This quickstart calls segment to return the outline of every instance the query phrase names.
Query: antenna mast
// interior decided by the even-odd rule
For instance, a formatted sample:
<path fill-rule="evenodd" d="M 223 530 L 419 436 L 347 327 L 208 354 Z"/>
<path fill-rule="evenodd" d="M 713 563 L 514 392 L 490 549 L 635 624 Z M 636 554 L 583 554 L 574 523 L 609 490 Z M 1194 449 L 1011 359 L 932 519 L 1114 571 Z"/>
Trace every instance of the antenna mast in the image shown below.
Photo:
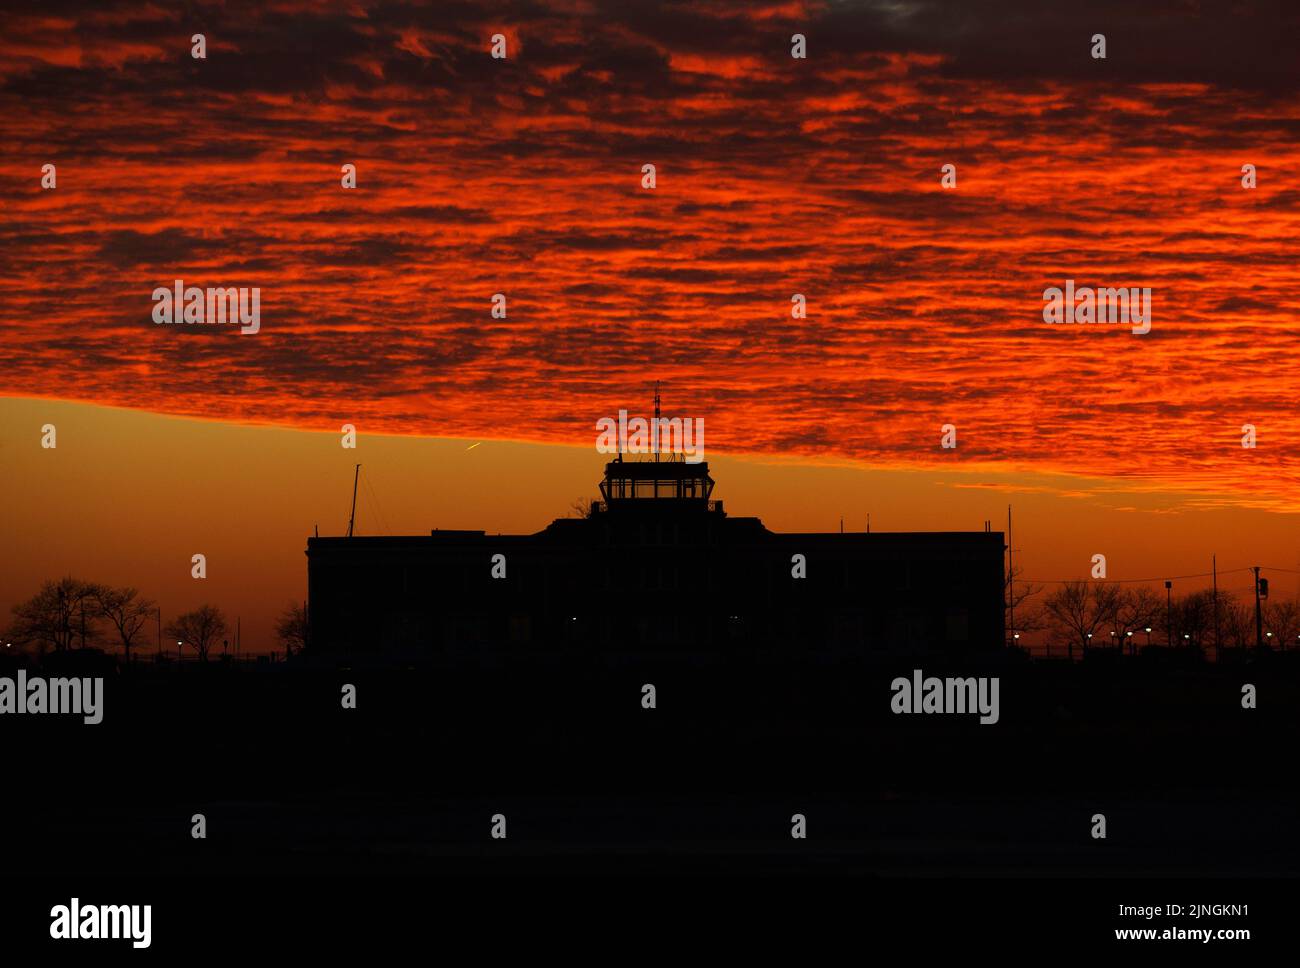
<path fill-rule="evenodd" d="M 361 464 L 355 464 L 354 481 L 354 489 L 352 499 L 352 509 L 348 527 L 347 536 L 350 539 L 353 535 L 353 529 L 355 517 L 355 513 L 357 490 L 357 485 L 359 478 L 359 471 Z"/>
<path fill-rule="evenodd" d="M 659 442 L 658 437 L 660 425 L 660 414 L 661 416 L 660 404 L 659 381 L 656 381 L 655 385 L 654 408 L 654 421 L 652 437 L 654 444 L 654 460 L 657 464 L 659 460 Z"/>
<path fill-rule="evenodd" d="M 1009 503 L 1007 518 L 1007 599 L 1011 628 L 1007 631 L 1014 637 L 1015 632 L 1014 611 L 1014 577 L 1012 535 L 1012 508 Z"/>

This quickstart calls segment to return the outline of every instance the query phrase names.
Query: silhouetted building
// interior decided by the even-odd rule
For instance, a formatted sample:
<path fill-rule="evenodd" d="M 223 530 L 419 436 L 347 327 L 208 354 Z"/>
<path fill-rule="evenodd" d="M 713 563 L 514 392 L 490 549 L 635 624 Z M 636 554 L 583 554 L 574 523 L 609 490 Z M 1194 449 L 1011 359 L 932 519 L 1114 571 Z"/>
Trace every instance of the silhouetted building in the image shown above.
<path fill-rule="evenodd" d="M 913 652 L 1002 648 L 1004 641 L 1002 532 L 866 533 L 774 533 L 754 517 L 731 517 L 713 497 L 707 462 L 611 460 L 588 518 L 560 518 L 535 535 L 488 535 L 481 531 L 434 531 L 426 536 L 309 538 L 309 649 L 314 652 L 409 652 L 446 658 L 505 650 L 598 650 L 606 654 L 786 650 L 820 653 Z M 806 577 L 793 577 L 801 554 Z"/>

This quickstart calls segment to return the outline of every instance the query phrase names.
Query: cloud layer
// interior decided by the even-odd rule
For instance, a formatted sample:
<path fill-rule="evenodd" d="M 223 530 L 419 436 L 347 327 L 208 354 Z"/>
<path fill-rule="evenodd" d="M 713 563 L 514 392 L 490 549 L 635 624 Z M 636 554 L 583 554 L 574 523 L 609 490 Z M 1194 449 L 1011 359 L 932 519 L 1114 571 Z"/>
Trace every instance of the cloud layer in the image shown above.
<path fill-rule="evenodd" d="M 1130 478 L 1135 488 L 1194 488 L 1257 507 L 1300 508 L 1296 239 L 1300 237 L 1300 75 L 1293 68 L 1300 13 L 1287 4 L 1096 4 L 1073 13 L 1031 3 L 605 3 L 257 5 L 48 4 L 6 17 L 0 36 L 0 348 L 5 394 L 58 397 L 232 420 L 399 433 L 580 442 L 621 406 L 645 413 L 658 378 L 670 412 L 705 417 L 708 449 L 931 465 L 952 460 Z M 262 331 L 153 325 L 149 293 L 179 277 L 194 285 L 261 287 Z M 1083 285 L 1152 287 L 1153 331 L 1043 324 L 1042 289 L 1070 278 Z M 938 449 L 942 423 L 958 426 L 958 450 Z M 509 58 L 489 57 L 491 34 L 507 35 Z M 39 188 L 44 163 L 57 164 L 58 189 Z M 190 36 L 207 35 L 207 60 L 190 58 Z M 641 190 L 641 165 L 657 165 L 658 188 Z M 807 296 L 808 319 L 791 319 L 791 294 Z M 807 35 L 807 60 L 789 57 L 794 32 Z M 1092 34 L 1107 35 L 1107 59 L 1090 58 Z M 340 187 L 342 164 L 358 166 L 356 190 Z M 1258 449 L 1239 446 L 1245 422 L 1258 427 Z M 507 294 L 508 318 L 490 318 L 495 292 Z M 942 165 L 957 166 L 957 189 L 940 188 Z M 1240 187 L 1245 163 L 1258 167 L 1258 189 Z"/>

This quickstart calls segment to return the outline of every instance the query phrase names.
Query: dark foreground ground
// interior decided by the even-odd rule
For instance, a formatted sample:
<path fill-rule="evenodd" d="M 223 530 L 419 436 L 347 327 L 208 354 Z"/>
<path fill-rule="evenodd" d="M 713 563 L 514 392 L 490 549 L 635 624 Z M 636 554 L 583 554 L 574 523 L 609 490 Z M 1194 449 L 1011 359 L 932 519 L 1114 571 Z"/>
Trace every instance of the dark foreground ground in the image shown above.
<path fill-rule="evenodd" d="M 0 805 L 6 871 L 42 872 L 41 892 L 123 882 L 204 886 L 204 897 L 274 898 L 276 880 L 303 877 L 313 890 L 346 897 L 358 882 L 453 884 L 580 875 L 600 883 L 659 875 L 697 884 L 699 879 L 854 874 L 880 884 L 897 879 L 1077 879 L 1110 884 L 1157 878 L 1171 884 L 1278 883 L 1292 900 L 1300 868 L 1299 667 L 1285 654 L 1223 666 L 1135 660 L 1067 664 L 1015 662 L 771 663 L 552 663 L 521 659 L 502 668 L 337 668 L 328 663 L 129 669 L 110 676 L 101 726 L 52 716 L 3 717 L 7 777 Z M 998 675 L 1001 721 L 982 727 L 975 716 L 893 715 L 889 682 L 919 666 L 928 675 Z M 1070 905 L 1071 893 L 1011 890 L 1021 903 Z M 1232 891 L 1192 891 L 1194 903 L 1233 902 Z M 1258 709 L 1241 709 L 1242 684 L 1257 686 Z M 341 708 L 342 684 L 357 686 L 357 709 Z M 657 709 L 641 708 L 641 686 L 657 688 Z M 795 813 L 806 816 L 807 839 L 790 837 Z M 1106 839 L 1092 838 L 1094 813 L 1106 815 Z M 195 813 L 206 817 L 206 839 L 190 836 Z M 1109 912 L 1115 889 L 1087 895 Z M 496 813 L 506 817 L 506 839 L 490 836 Z"/>
<path fill-rule="evenodd" d="M 134 668 L 109 678 L 103 724 L 88 727 L 73 717 L 4 717 L 11 772 L 2 810 L 7 829 L 25 832 L 9 849 L 83 871 L 410 871 L 555 873 L 570 870 L 735 871 L 845 870 L 883 874 L 1300 873 L 1297 752 L 1300 748 L 1300 685 L 1290 655 L 1236 667 L 1179 668 L 1155 663 L 952 665 L 939 662 L 793 667 L 543 667 L 522 661 L 511 670 L 315 668 L 303 665 Z M 999 675 L 1000 721 L 981 726 L 975 716 L 893 715 L 889 681 L 919 665 L 929 674 Z M 807 840 L 789 836 L 793 813 L 807 816 Z M 1244 682 L 1257 686 L 1259 708 L 1241 709 Z M 357 709 L 341 708 L 342 684 L 357 686 Z M 206 840 L 189 836 L 194 812 L 207 818 Z M 491 838 L 491 816 L 507 816 L 507 839 Z M 641 708 L 641 686 L 656 684 L 657 708 Z M 1106 841 L 1090 836 L 1095 812 L 1107 816 Z"/>

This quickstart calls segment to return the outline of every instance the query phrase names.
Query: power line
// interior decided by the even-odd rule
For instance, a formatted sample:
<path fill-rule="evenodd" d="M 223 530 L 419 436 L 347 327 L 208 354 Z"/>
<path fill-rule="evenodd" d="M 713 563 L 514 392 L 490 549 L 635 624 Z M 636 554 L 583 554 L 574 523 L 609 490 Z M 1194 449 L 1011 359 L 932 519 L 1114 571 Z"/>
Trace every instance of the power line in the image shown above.
<path fill-rule="evenodd" d="M 1197 578 L 1212 577 L 1213 572 L 1204 573 L 1133 579 L 1098 579 L 1111 584 L 1136 583 L 1150 583 Z M 1090 580 L 1078 578 L 1065 580 L 1054 580 L 1020 577 L 1019 581 L 1043 584 L 1070 584 L 1075 582 Z M 1250 567 L 1234 569 L 1226 569 L 1218 574 L 1228 574 L 1253 571 Z M 1288 571 L 1284 569 L 1265 568 L 1261 570 L 1278 571 Z"/>
<path fill-rule="evenodd" d="M 370 480 L 368 474 L 367 481 L 367 489 L 375 508 L 376 514 L 382 533 L 391 534 L 391 531 L 388 526 L 376 493 Z"/>

